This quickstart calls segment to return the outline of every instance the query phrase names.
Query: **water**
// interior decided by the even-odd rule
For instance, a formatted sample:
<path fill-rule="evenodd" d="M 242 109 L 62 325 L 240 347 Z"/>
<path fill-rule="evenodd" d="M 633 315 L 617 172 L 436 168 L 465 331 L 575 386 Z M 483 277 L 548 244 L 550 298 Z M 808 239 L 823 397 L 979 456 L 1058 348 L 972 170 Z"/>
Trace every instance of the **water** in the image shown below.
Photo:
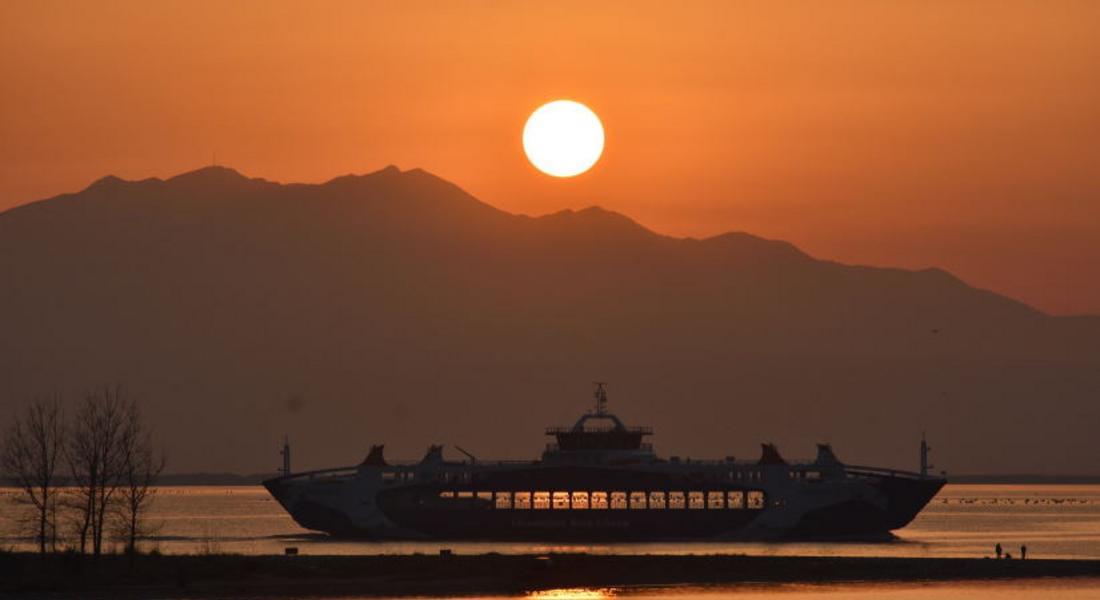
<path fill-rule="evenodd" d="M 156 535 L 143 546 L 165 553 L 205 553 L 282 554 L 285 546 L 297 546 L 302 554 L 436 553 L 443 546 L 460 553 L 502 552 L 507 553 L 576 552 L 605 553 L 732 553 L 769 555 L 880 556 L 933 557 L 978 557 L 991 555 L 994 544 L 999 543 L 1016 556 L 1020 544 L 1027 544 L 1031 558 L 1100 558 L 1100 485 L 947 485 L 911 525 L 897 532 L 898 540 L 881 543 L 735 543 L 727 542 L 624 544 L 556 544 L 456 542 L 372 542 L 335 540 L 300 529 L 262 487 L 172 487 L 159 489 L 149 521 L 157 527 Z M 0 548 L 32 548 L 31 539 L 19 535 L 18 510 L 11 502 L 16 490 L 0 488 Z"/>
<path fill-rule="evenodd" d="M 881 543 L 801 543 L 583 544 L 555 545 L 523 543 L 357 542 L 335 540 L 300 529 L 261 487 L 172 487 L 159 490 L 150 518 L 159 531 L 144 547 L 166 553 L 204 553 L 281 554 L 286 546 L 296 546 L 302 554 L 436 553 L 443 546 L 460 553 L 502 552 L 507 553 L 576 552 L 607 553 L 733 553 L 767 555 L 957 557 L 987 557 L 998 542 L 1015 555 L 1021 543 L 1027 544 L 1031 558 L 1100 558 L 1100 485 L 948 485 L 911 525 L 897 533 L 898 540 Z M 869 583 L 774 585 L 676 586 L 605 589 L 556 590 L 489 600 L 625 600 L 718 600 L 722 598 L 773 600 L 974 600 L 994 597 L 998 600 L 1033 600 L 1052 597 L 1067 600 L 1100 599 L 1100 579 L 1043 580 L 1003 582 Z M 0 488 L 0 548 L 32 549 L 32 540 L 19 534 L 18 509 L 11 501 L 16 491 Z"/>
<path fill-rule="evenodd" d="M 725 598 L 744 600 L 982 600 L 993 598 L 997 600 L 1038 600 L 1056 597 L 1060 600 L 1094 600 L 1100 596 L 1100 580 L 1027 580 L 1010 582 L 888 583 L 881 583 L 822 585 L 788 585 L 682 586 L 639 588 L 586 589 L 569 589 L 535 592 L 520 596 L 481 597 L 477 600 L 613 600 L 618 597 L 624 600 L 721 600 Z"/>

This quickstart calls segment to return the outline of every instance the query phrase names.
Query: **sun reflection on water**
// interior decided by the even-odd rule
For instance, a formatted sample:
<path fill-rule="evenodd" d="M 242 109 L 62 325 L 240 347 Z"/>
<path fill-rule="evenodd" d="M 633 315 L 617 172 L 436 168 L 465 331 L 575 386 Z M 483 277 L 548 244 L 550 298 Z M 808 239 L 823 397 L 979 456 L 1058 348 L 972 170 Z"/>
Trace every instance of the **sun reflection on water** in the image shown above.
<path fill-rule="evenodd" d="M 564 588 L 557 589 L 534 591 L 528 593 L 526 597 L 530 599 L 545 600 L 600 600 L 616 596 L 615 590 L 611 588 Z"/>

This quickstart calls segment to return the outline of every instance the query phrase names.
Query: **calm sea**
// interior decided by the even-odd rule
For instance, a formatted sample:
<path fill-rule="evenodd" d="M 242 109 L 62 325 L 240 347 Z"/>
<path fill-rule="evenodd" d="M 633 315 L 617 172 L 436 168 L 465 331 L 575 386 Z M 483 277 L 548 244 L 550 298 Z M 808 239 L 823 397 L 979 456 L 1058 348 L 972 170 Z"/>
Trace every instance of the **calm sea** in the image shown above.
<path fill-rule="evenodd" d="M 684 544 L 559 544 L 447 542 L 358 542 L 334 540 L 300 529 L 262 487 L 172 487 L 159 489 L 150 520 L 159 530 L 144 546 L 165 553 L 209 553 L 282 554 L 285 546 L 296 546 L 301 554 L 435 553 L 444 546 L 458 553 L 502 552 L 507 553 L 576 552 L 603 553 L 732 553 L 772 555 L 979 557 L 992 555 L 996 542 L 1016 556 L 1021 544 L 1027 544 L 1030 558 L 1100 558 L 1100 485 L 948 485 L 910 526 L 897 532 L 897 540 L 880 543 L 743 543 L 715 542 Z M 868 584 L 772 586 L 680 587 L 609 590 L 558 590 L 537 600 L 599 600 L 617 595 L 633 599 L 690 597 L 696 600 L 713 597 L 810 599 L 883 598 L 898 599 L 995 598 L 999 600 L 1042 598 L 1100 598 L 1100 580 L 992 583 Z M 18 510 L 11 501 L 15 490 L 0 488 L 0 548 L 31 548 L 31 539 L 19 534 Z"/>

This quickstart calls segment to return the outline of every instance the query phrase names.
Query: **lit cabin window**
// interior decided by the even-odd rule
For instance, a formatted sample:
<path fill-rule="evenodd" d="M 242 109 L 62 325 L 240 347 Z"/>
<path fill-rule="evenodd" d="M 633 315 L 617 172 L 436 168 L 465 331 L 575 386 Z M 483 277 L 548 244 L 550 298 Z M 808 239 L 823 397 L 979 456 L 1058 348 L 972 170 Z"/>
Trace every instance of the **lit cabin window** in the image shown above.
<path fill-rule="evenodd" d="M 589 505 L 589 496 L 588 492 L 580 492 L 574 491 L 571 498 L 572 508 L 581 510 L 588 509 Z"/>
<path fill-rule="evenodd" d="M 627 509 L 627 496 L 626 492 L 616 491 L 610 492 L 610 509 Z"/>
<path fill-rule="evenodd" d="M 725 509 L 725 492 L 721 491 L 711 491 L 707 493 L 707 509 Z"/>
<path fill-rule="evenodd" d="M 537 491 L 533 493 L 533 508 L 539 510 L 550 509 L 550 492 L 544 491 Z"/>
<path fill-rule="evenodd" d="M 570 493 L 565 491 L 554 491 L 552 497 L 552 507 L 556 510 L 568 510 L 570 507 Z"/>
<path fill-rule="evenodd" d="M 460 491 L 456 494 L 458 498 L 461 498 L 466 499 L 473 498 L 474 494 L 470 491 Z"/>
<path fill-rule="evenodd" d="M 744 493 L 741 491 L 727 491 L 727 505 L 729 509 L 744 509 Z"/>
<path fill-rule="evenodd" d="M 383 472 L 382 477 L 383 481 L 391 483 L 397 481 L 399 473 L 394 472 Z"/>
<path fill-rule="evenodd" d="M 679 491 L 673 491 L 668 493 L 668 509 L 684 509 L 686 505 L 685 494 Z"/>
<path fill-rule="evenodd" d="M 592 509 L 607 509 L 609 505 L 608 496 L 607 492 L 595 491 L 591 493 L 591 501 L 590 505 Z"/>
<path fill-rule="evenodd" d="M 532 505 L 531 492 L 515 492 L 514 497 L 514 508 L 518 510 L 523 509 L 523 510 L 530 509 Z"/>
<path fill-rule="evenodd" d="M 485 501 L 491 504 L 493 500 L 493 492 L 489 491 L 479 491 L 476 495 L 479 500 Z"/>
<path fill-rule="evenodd" d="M 748 509 L 763 509 L 765 505 L 765 495 L 763 491 L 755 490 L 747 492 L 747 497 L 746 504 Z"/>
<path fill-rule="evenodd" d="M 647 509 L 647 493 L 643 491 L 630 492 L 630 509 Z"/>
<path fill-rule="evenodd" d="M 690 491 L 688 494 L 688 507 L 691 509 L 701 509 L 705 508 L 704 492 L 700 491 Z"/>
<path fill-rule="evenodd" d="M 503 510 L 512 509 L 512 493 L 505 491 L 498 491 L 495 495 L 495 508 Z"/>
<path fill-rule="evenodd" d="M 454 498 L 456 492 L 452 491 L 444 491 L 439 494 L 440 498 L 448 498 L 446 499 Z"/>
<path fill-rule="evenodd" d="M 649 497 L 649 509 L 666 509 L 666 498 L 664 492 L 654 491 L 656 492 L 650 492 Z"/>

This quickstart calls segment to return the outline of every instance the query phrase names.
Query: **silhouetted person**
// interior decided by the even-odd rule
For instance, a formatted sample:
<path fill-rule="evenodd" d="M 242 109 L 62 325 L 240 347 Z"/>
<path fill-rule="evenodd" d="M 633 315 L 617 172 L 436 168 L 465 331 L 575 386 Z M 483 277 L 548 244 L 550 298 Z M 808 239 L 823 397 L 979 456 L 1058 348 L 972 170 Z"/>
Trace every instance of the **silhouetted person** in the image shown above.
<path fill-rule="evenodd" d="M 1025 545 L 1021 545 L 1020 550 L 1020 556 L 1021 560 L 1025 560 L 1027 555 L 1027 546 Z"/>
<path fill-rule="evenodd" d="M 1002 547 L 1000 543 L 995 544 L 995 551 L 997 559 L 1001 559 L 1002 557 L 1003 551 Z"/>

